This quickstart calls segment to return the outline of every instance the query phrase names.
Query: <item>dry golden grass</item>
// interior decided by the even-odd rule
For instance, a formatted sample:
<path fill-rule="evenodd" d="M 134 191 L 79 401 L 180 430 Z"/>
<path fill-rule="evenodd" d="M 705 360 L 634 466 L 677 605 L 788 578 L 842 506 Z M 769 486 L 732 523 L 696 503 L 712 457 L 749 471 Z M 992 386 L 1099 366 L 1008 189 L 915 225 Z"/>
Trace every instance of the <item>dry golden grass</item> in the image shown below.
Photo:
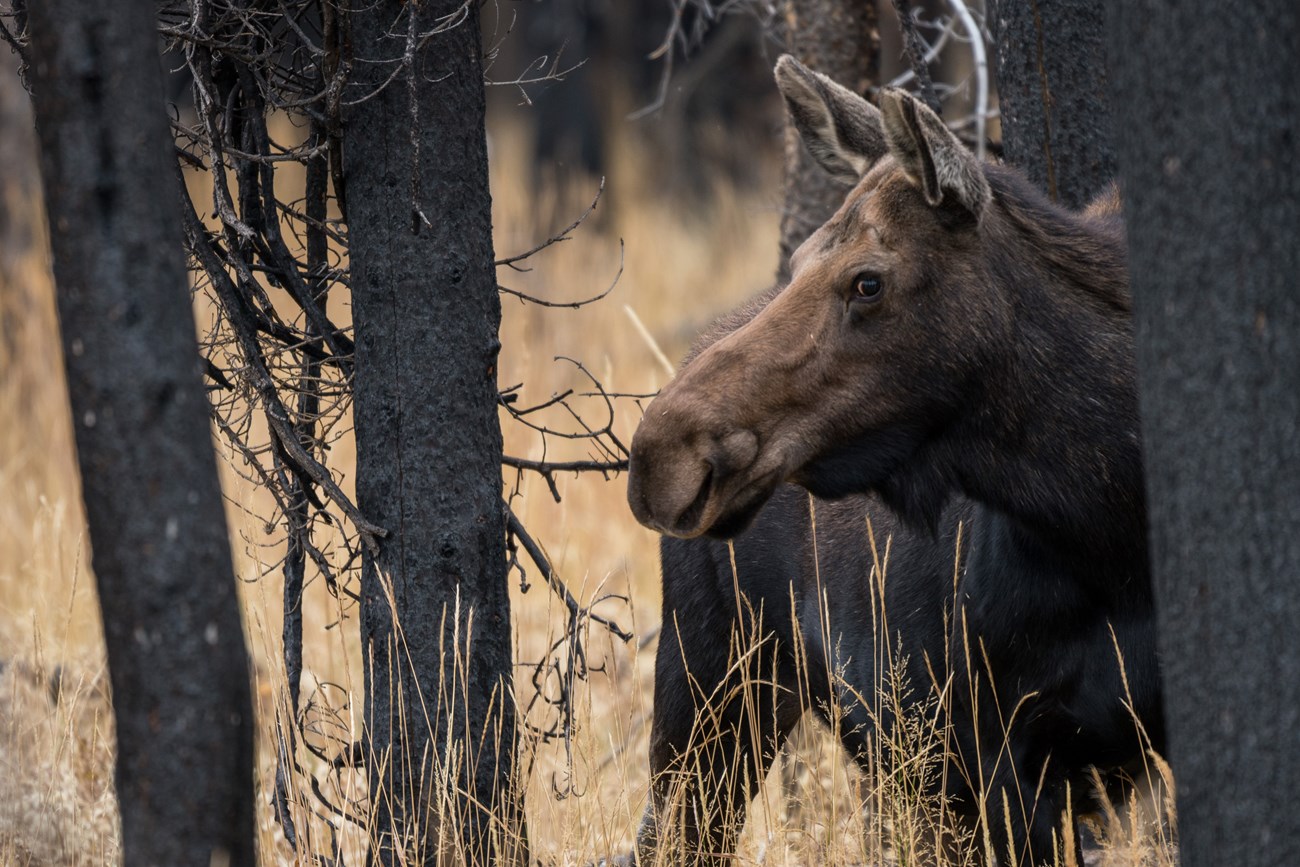
<path fill-rule="evenodd" d="M 5 666 L 0 676 L 0 865 L 116 865 L 115 811 L 111 790 L 112 743 L 102 641 L 86 548 L 44 246 L 23 252 L 0 294 L 0 540 L 0 640 Z M 624 141 L 600 207 L 599 223 L 538 257 L 530 273 L 501 275 L 511 287 L 556 300 L 585 297 L 605 287 L 618 268 L 620 237 L 626 241 L 625 275 L 609 299 L 582 310 L 544 310 L 505 298 L 501 384 L 522 383 L 525 405 L 582 382 L 556 355 L 580 359 L 613 390 L 651 393 L 670 375 L 642 325 L 670 360 L 680 357 L 695 329 L 769 282 L 775 269 L 778 183 L 773 175 L 759 192 L 720 187 L 705 194 L 709 209 L 684 213 L 682 204 L 657 194 L 655 157 Z M 607 666 L 580 691 L 571 765 L 561 745 L 540 746 L 527 784 L 527 811 L 533 852 L 547 862 L 578 865 L 628 848 L 645 805 L 654 636 L 659 617 L 657 539 L 634 523 L 625 506 L 623 480 L 559 478 L 559 505 L 539 479 L 526 477 L 515 507 L 581 600 L 616 592 L 630 601 L 605 603 L 606 612 L 639 636 L 626 646 L 594 630 L 588 635 L 594 663 Z M 743 864 L 863 864 L 883 858 L 886 825 L 895 835 L 919 814 L 885 784 L 868 785 L 824 729 L 802 726 L 752 808 L 738 854 Z M 276 714 L 286 695 L 280 637 L 282 536 L 267 527 L 268 500 L 227 464 L 223 476 L 259 709 L 259 843 L 263 864 L 309 863 L 286 845 L 266 799 L 273 779 Z M 334 707 L 346 740 L 359 732 L 361 676 L 355 618 L 317 583 L 306 590 L 303 693 Z M 529 196 L 521 135 L 501 126 L 493 137 L 494 220 L 498 255 L 524 250 L 572 219 L 579 194 Z M 563 630 L 563 608 L 533 574 L 529 593 L 512 591 L 518 659 L 536 660 Z M 1152 842 L 1153 823 L 1136 809 L 1104 819 L 1105 865 L 1169 865 L 1170 849 Z M 513 455 L 540 456 L 537 438 L 507 424 L 506 447 Z M 350 481 L 354 459 L 345 439 L 330 456 L 333 468 Z M 626 402 L 617 433 L 627 443 L 639 417 L 634 405 Z M 39 221 L 38 202 L 8 202 L 9 211 Z M 364 839 L 343 838 L 348 863 L 359 863 Z M 60 677 L 62 700 L 51 699 L 51 679 Z"/>
<path fill-rule="evenodd" d="M 0 709 L 0 864 L 114 864 L 116 845 L 116 810 L 111 789 L 112 726 L 107 703 L 102 643 L 93 586 L 85 561 L 83 524 L 55 324 L 51 281 L 43 248 L 3 251 L 6 265 L 0 275 L 0 379 L 0 523 Z M 8 184 L 0 205 L 12 218 L 33 220 L 36 238 L 43 239 L 39 203 L 25 198 L 19 185 Z M 51 699 L 51 684 L 57 679 L 65 699 L 56 705 Z"/>

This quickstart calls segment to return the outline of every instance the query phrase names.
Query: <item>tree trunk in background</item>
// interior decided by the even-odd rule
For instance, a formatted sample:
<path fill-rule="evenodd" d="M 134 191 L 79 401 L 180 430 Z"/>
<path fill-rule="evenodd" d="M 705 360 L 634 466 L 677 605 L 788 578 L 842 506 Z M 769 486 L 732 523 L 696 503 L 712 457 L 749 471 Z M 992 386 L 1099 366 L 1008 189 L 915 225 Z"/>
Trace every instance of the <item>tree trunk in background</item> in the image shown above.
<path fill-rule="evenodd" d="M 38 400 L 51 376 L 60 376 L 53 300 L 40 282 L 30 279 L 30 270 L 39 261 L 43 268 L 46 252 L 37 228 L 44 215 L 40 207 L 39 171 L 31 102 L 20 75 L 20 59 L 6 46 L 0 45 L 0 244 L 0 365 L 9 399 L 0 406 L 0 414 L 11 431 L 22 430 L 30 442 L 41 442 L 51 449 L 65 447 L 61 429 L 55 445 L 50 429 L 66 425 L 62 411 L 52 416 L 51 402 Z M 10 550 L 11 562 L 20 562 L 25 554 Z"/>
<path fill-rule="evenodd" d="M 366 681 L 367 762 L 373 803 L 372 856 L 384 864 L 434 862 L 435 855 L 466 863 L 521 862 L 526 851 L 514 774 L 515 720 L 511 682 L 512 645 L 500 469 L 502 442 L 497 415 L 496 371 L 500 309 L 494 272 L 477 4 L 438 0 L 418 4 L 382 0 L 351 12 L 352 101 L 369 95 L 394 73 L 392 83 L 349 110 L 343 135 L 356 349 L 355 402 L 358 501 L 367 517 L 390 531 L 363 560 L 361 624 Z M 413 69 L 398 69 L 410 35 Z"/>
<path fill-rule="evenodd" d="M 153 2 L 107 4 L 93 0 L 48 0 L 30 7 L 33 88 L 65 360 L 97 587 L 103 612 L 118 743 L 116 780 L 122 818 L 125 865 L 254 864 L 253 730 L 247 661 L 190 304 L 175 184 L 174 157 L 165 119 Z"/>
<path fill-rule="evenodd" d="M 0 45 L 0 163 L 6 170 L 0 182 L 0 286 L 12 283 L 16 261 L 37 242 L 32 229 L 34 223 L 29 216 L 30 203 L 40 194 L 36 188 L 36 174 L 27 169 L 35 164 L 35 146 L 30 103 L 19 75 L 20 61 L 7 46 Z M 6 330 L 17 325 L 0 316 L 0 351 L 9 337 Z"/>
<path fill-rule="evenodd" d="M 785 50 L 811 68 L 864 95 L 871 86 L 878 85 L 880 36 L 876 5 L 838 0 L 785 0 L 781 25 Z M 784 284 L 790 280 L 789 260 L 791 253 L 841 206 L 849 188 L 830 177 L 813 159 L 786 114 L 785 135 L 785 179 L 777 283 Z M 788 819 L 801 812 L 808 798 L 802 786 L 815 772 L 806 759 L 816 752 L 816 719 L 806 715 L 789 734 L 781 754 L 781 779 Z"/>
<path fill-rule="evenodd" d="M 1109 49 L 1132 273 L 1152 546 L 1169 735 L 1184 865 L 1294 865 L 1300 848 L 1300 814 L 1292 803 L 1300 784 L 1300 423 L 1300 106 L 1294 82 L 1300 77 L 1300 10 L 1292 0 L 1226 6 L 1208 1 L 1111 0 Z"/>
<path fill-rule="evenodd" d="M 784 0 L 781 24 L 786 51 L 814 70 L 859 93 L 865 94 L 868 88 L 880 84 L 878 80 L 880 41 L 875 4 L 834 0 Z M 812 232 L 829 218 L 844 200 L 847 188 L 829 177 L 811 158 L 793 127 L 787 123 L 785 135 L 785 189 L 777 279 L 780 284 L 789 281 L 789 256 Z"/>
<path fill-rule="evenodd" d="M 1105 9 L 1102 0 L 1039 0 L 1027 3 L 1016 0 L 996 0 L 989 4 L 988 22 L 996 45 L 996 72 L 1005 161 L 1023 170 L 1051 199 L 1073 208 L 1080 208 L 1116 177 L 1115 155 L 1108 98 L 1105 47 Z"/>

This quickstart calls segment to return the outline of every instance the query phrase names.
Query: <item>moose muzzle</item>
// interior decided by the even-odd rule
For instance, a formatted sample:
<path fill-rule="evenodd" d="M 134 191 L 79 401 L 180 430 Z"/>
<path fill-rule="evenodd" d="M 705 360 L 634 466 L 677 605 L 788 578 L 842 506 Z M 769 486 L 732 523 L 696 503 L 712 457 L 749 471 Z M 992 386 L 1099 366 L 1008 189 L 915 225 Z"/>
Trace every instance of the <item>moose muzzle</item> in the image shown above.
<path fill-rule="evenodd" d="M 779 468 L 764 468 L 758 435 L 750 429 L 706 424 L 691 408 L 693 402 L 670 386 L 651 404 L 632 442 L 628 488 L 629 505 L 637 520 L 648 527 L 673 536 L 692 537 L 708 533 L 765 500 L 780 479 Z"/>

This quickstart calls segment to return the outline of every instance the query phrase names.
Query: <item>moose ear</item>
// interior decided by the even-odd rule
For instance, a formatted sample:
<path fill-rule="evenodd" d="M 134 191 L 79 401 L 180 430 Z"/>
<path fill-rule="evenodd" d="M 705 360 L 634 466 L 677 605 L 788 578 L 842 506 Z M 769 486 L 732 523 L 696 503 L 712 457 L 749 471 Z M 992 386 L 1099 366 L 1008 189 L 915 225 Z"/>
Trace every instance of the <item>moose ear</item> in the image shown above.
<path fill-rule="evenodd" d="M 881 94 L 881 111 L 889 151 L 921 191 L 928 204 L 934 208 L 944 203 L 959 205 L 977 221 L 991 199 L 991 190 L 978 160 L 956 137 L 933 111 L 906 92 L 890 88 Z"/>
<path fill-rule="evenodd" d="M 854 185 L 888 151 L 880 111 L 863 98 L 819 73 L 813 72 L 788 54 L 780 57 L 775 68 L 775 77 L 796 128 L 814 158 L 831 176 Z"/>

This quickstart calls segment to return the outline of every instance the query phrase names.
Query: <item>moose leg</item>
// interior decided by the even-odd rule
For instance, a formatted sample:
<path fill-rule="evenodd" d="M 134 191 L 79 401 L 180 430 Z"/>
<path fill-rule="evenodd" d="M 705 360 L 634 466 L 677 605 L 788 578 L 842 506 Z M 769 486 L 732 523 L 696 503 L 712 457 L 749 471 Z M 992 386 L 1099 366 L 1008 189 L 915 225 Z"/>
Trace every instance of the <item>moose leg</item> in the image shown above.
<path fill-rule="evenodd" d="M 698 865 L 724 863 L 733 851 L 747 805 L 801 711 L 795 693 L 781 684 L 790 667 L 783 658 L 790 651 L 765 624 L 761 602 L 737 593 L 728 567 L 725 583 L 720 579 L 712 543 L 664 540 L 664 622 L 656 659 L 654 712 L 650 747 L 651 803 L 637 840 L 641 864 L 655 863 L 655 852 L 672 853 L 671 862 Z"/>
<path fill-rule="evenodd" d="M 999 780 L 990 788 L 987 815 L 996 854 L 1001 863 L 1012 863 L 1034 867 L 1064 863 L 1065 835 L 1071 835 L 1076 859 L 1082 855 L 1082 843 L 1077 822 L 1073 822 L 1067 827 L 1062 823 L 1069 798 L 1079 793 L 1068 791 L 1065 777 L 1058 773 L 1042 772 L 1042 764 L 1017 760 L 1014 772 L 998 773 Z"/>

